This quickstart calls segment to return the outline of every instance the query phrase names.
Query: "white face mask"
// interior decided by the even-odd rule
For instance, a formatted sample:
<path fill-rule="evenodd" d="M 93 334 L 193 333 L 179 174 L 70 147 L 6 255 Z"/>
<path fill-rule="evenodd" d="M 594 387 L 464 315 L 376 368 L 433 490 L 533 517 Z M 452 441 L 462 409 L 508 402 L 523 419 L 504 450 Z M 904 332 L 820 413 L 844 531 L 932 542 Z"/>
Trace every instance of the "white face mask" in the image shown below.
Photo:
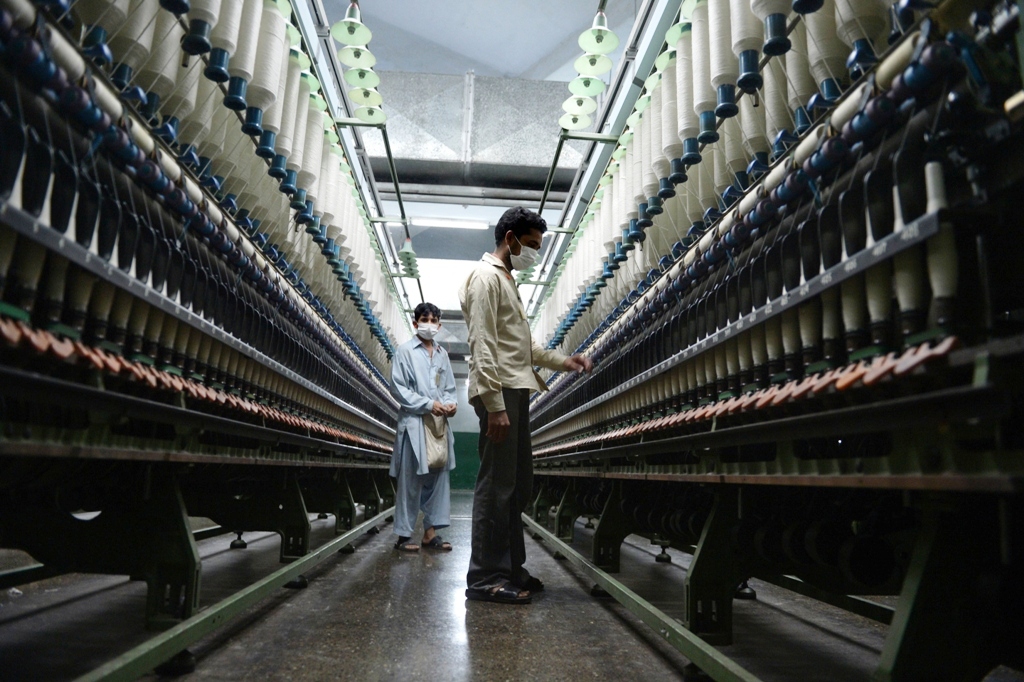
<path fill-rule="evenodd" d="M 416 331 L 418 336 L 423 340 L 432 341 L 439 331 L 439 324 L 433 323 L 417 323 Z"/>
<path fill-rule="evenodd" d="M 516 236 L 516 241 L 520 243 L 522 252 L 518 255 L 510 254 L 511 263 L 513 268 L 518 271 L 524 271 L 530 268 L 536 261 L 540 254 L 539 250 L 523 245 Z"/>

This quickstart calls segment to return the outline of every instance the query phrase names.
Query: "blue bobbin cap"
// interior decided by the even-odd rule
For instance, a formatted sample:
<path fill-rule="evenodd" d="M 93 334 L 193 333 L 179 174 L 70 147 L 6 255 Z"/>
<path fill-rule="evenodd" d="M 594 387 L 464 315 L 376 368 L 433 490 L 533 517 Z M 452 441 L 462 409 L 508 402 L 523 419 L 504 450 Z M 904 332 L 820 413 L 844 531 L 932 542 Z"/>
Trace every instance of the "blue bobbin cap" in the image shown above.
<path fill-rule="evenodd" d="M 236 111 L 243 111 L 247 106 L 246 102 L 247 81 L 240 77 L 231 77 L 229 83 L 229 90 L 223 101 L 224 106 Z"/>
<path fill-rule="evenodd" d="M 110 77 L 111 82 L 120 90 L 124 90 L 132 80 L 133 70 L 129 65 L 120 62 L 114 69 Z"/>
<path fill-rule="evenodd" d="M 214 82 L 221 83 L 229 81 L 230 77 L 228 70 L 230 56 L 228 52 L 221 48 L 213 48 L 210 52 L 208 59 L 208 63 L 204 71 L 205 77 Z"/>
<path fill-rule="evenodd" d="M 674 184 L 670 178 L 662 178 L 659 182 L 659 186 L 658 197 L 661 199 L 668 199 L 676 196 L 676 192 L 674 188 Z"/>
<path fill-rule="evenodd" d="M 652 197 L 648 197 L 647 208 L 647 214 L 650 216 L 654 216 L 662 214 L 664 210 L 662 206 L 662 202 L 660 197 L 656 195 Z"/>
<path fill-rule="evenodd" d="M 252 136 L 261 135 L 263 131 L 262 126 L 263 110 L 255 107 L 249 107 L 246 109 L 245 120 L 242 126 L 242 133 Z"/>
<path fill-rule="evenodd" d="M 781 13 L 768 15 L 765 19 L 765 41 L 762 50 L 766 55 L 773 56 L 779 56 L 788 52 L 791 47 L 791 43 L 786 33 L 787 29 L 786 15 Z"/>
<path fill-rule="evenodd" d="M 738 115 L 738 108 L 735 95 L 736 86 L 729 84 L 724 84 L 717 87 L 717 105 L 714 112 L 716 117 L 725 118 L 730 118 Z"/>
<path fill-rule="evenodd" d="M 194 19 L 189 22 L 189 32 L 182 38 L 181 43 L 182 50 L 188 54 L 193 55 L 199 55 L 204 54 L 210 51 L 212 47 L 210 40 L 212 28 L 208 22 L 202 20 Z"/>
<path fill-rule="evenodd" d="M 280 180 L 283 180 L 286 176 L 287 172 L 286 165 L 287 159 L 285 156 L 278 154 L 273 157 L 273 160 L 268 171 L 268 175 L 273 178 Z"/>
<path fill-rule="evenodd" d="M 305 208 L 307 190 L 303 188 L 297 188 L 291 198 L 290 207 L 291 209 L 300 211 Z"/>
<path fill-rule="evenodd" d="M 285 175 L 279 186 L 280 192 L 290 195 L 294 194 L 297 190 L 296 184 L 297 180 L 297 171 L 293 170 L 286 170 Z"/>
<path fill-rule="evenodd" d="M 812 13 L 822 8 L 824 4 L 824 0 L 792 0 L 792 8 L 795 13 L 802 14 Z"/>
<path fill-rule="evenodd" d="M 699 164 L 702 158 L 699 149 L 700 143 L 697 138 L 686 138 L 683 142 L 684 153 L 680 160 L 687 166 L 693 166 Z"/>
<path fill-rule="evenodd" d="M 745 50 L 740 53 L 739 58 L 739 76 L 737 80 L 737 86 L 746 93 L 751 94 L 756 90 L 763 86 L 763 77 L 759 70 L 759 59 L 760 55 L 758 50 Z"/>
<path fill-rule="evenodd" d="M 260 139 L 255 152 L 257 156 L 266 159 L 271 159 L 275 158 L 276 133 L 269 130 L 263 130 L 260 135 Z"/>
<path fill-rule="evenodd" d="M 680 158 L 671 160 L 671 171 L 668 180 L 674 185 L 686 182 L 687 178 L 684 161 Z"/>
<path fill-rule="evenodd" d="M 700 123 L 700 132 L 697 139 L 700 144 L 709 144 L 719 141 L 719 135 L 716 129 L 717 121 L 716 116 L 714 111 L 705 111 L 700 113 L 699 117 Z"/>

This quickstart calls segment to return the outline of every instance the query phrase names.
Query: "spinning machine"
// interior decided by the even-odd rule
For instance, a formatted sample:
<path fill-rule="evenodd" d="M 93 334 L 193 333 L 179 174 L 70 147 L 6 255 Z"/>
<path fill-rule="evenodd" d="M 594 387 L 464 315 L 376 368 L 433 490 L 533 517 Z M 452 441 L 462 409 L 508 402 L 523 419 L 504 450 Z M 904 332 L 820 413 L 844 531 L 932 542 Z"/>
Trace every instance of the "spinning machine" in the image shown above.
<path fill-rule="evenodd" d="M 682 4 L 680 21 L 668 31 L 654 74 L 636 74 L 646 86 L 559 265 L 535 322 L 535 337 L 562 351 L 592 358 L 592 374 L 553 373 L 531 404 L 536 493 L 527 515 L 531 526 L 567 550 L 579 516 L 598 518 L 591 553 L 579 564 L 716 679 L 752 679 L 712 645 L 731 644 L 733 599 L 752 596 L 742 585 L 753 576 L 890 624 L 877 680 L 976 680 L 1001 663 L 1021 667 L 1024 443 L 1021 426 L 1024 329 L 1021 231 L 1024 94 L 1021 90 L 1018 7 L 1015 3 L 848 0 L 699 0 Z M 686 614 L 682 626 L 644 606 L 609 575 L 620 570 L 620 544 L 629 533 L 693 554 L 682 595 Z M 898 595 L 895 610 L 863 599 L 863 595 Z"/>
<path fill-rule="evenodd" d="M 0 513 L 0 546 L 28 551 L 39 565 L 3 575 L 3 586 L 68 571 L 123 574 L 148 582 L 147 624 L 161 630 L 196 615 L 202 571 L 188 517 L 206 517 L 239 536 L 232 547 L 245 548 L 242 532 L 264 530 L 281 534 L 281 562 L 299 561 L 311 551 L 309 512 L 335 515 L 338 535 L 371 531 L 387 514 L 394 495 L 387 473 L 397 412 L 386 380 L 396 330 L 406 322 L 378 262 L 380 252 L 343 149 L 287 1 L 87 0 L 56 2 L 0 1 Z"/>

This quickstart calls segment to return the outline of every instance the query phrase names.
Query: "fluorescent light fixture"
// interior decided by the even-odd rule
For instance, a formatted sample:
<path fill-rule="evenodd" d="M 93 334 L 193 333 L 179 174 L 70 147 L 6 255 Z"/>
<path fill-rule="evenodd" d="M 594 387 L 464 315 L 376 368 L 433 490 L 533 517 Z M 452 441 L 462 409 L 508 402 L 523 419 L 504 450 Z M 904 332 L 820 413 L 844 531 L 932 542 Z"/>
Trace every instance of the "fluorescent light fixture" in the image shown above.
<path fill-rule="evenodd" d="M 486 221 L 481 221 L 443 218 L 413 218 L 410 224 L 420 227 L 431 227 L 460 229 L 481 230 L 485 230 L 490 228 L 490 224 Z"/>

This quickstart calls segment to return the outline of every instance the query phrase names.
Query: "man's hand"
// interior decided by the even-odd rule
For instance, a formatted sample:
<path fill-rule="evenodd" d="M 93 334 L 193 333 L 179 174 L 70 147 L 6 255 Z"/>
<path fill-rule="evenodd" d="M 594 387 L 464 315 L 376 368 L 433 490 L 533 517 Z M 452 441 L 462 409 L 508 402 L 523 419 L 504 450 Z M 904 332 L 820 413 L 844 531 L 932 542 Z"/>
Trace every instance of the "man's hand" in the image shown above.
<path fill-rule="evenodd" d="M 457 403 L 449 403 L 444 406 L 446 416 L 451 417 L 455 415 L 457 410 Z"/>
<path fill-rule="evenodd" d="M 504 441 L 507 436 L 510 424 L 506 410 L 499 412 L 488 412 L 488 425 L 486 435 L 493 443 L 498 444 Z"/>
<path fill-rule="evenodd" d="M 593 367 L 593 363 L 590 358 L 580 355 L 574 355 L 567 358 L 563 364 L 564 369 L 568 371 L 585 372 L 590 372 Z"/>
<path fill-rule="evenodd" d="M 431 409 L 431 413 L 436 416 L 446 416 L 446 410 L 444 406 L 438 401 L 434 401 Z"/>

